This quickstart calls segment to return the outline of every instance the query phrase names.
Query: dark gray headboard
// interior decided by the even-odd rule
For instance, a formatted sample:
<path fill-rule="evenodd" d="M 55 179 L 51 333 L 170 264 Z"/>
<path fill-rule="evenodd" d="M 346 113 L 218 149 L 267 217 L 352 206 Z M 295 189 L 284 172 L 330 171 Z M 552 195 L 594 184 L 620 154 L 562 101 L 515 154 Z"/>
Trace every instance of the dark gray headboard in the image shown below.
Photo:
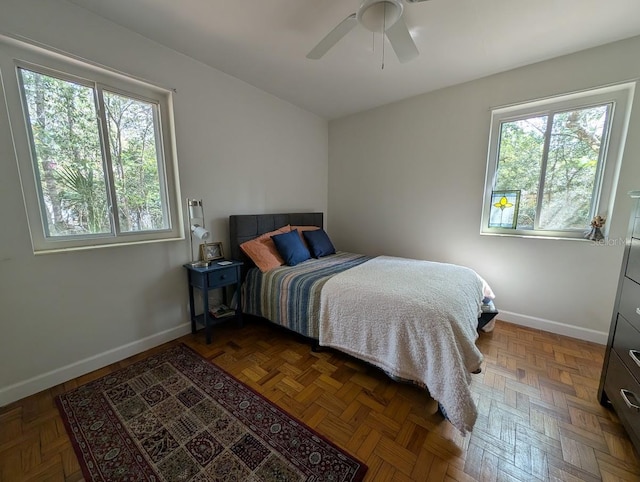
<path fill-rule="evenodd" d="M 229 215 L 230 251 L 231 258 L 245 262 L 243 273 L 245 273 L 248 268 L 253 266 L 252 261 L 244 254 L 240 248 L 240 244 L 263 234 L 277 229 L 288 224 L 293 225 L 307 225 L 323 227 L 323 213 L 283 213 L 279 214 Z"/>

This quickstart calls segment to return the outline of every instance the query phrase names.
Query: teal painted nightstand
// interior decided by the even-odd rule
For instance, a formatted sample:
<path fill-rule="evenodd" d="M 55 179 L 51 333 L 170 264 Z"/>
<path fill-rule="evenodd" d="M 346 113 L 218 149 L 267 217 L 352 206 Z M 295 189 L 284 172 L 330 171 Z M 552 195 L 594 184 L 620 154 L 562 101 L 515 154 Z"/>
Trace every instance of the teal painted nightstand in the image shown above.
<path fill-rule="evenodd" d="M 241 268 L 244 263 L 232 260 L 230 264 L 220 265 L 218 261 L 212 261 L 209 266 L 203 267 L 196 267 L 189 264 L 182 265 L 187 269 L 191 323 L 192 334 L 196 334 L 197 322 L 205 326 L 206 343 L 211 344 L 211 329 L 214 324 L 228 320 L 228 318 L 218 319 L 212 317 L 209 310 L 208 292 L 213 289 L 223 289 L 223 299 L 226 304 L 226 288 L 235 286 L 235 290 L 237 301 L 237 305 L 235 317 L 240 328 L 242 324 L 241 299 Z M 201 291 L 203 303 L 203 314 L 196 316 L 194 297 L 194 288 Z"/>

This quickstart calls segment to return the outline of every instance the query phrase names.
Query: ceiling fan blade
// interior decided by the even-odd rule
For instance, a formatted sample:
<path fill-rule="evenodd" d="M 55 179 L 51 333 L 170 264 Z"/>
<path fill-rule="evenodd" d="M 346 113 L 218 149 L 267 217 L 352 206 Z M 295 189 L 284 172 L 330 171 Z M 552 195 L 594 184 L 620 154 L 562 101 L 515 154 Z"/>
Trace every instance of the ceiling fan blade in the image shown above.
<path fill-rule="evenodd" d="M 390 42 L 393 49 L 401 63 L 405 63 L 420 55 L 403 18 L 400 18 L 389 28 L 385 32 Z"/>
<path fill-rule="evenodd" d="M 346 18 L 330 32 L 306 55 L 307 58 L 312 59 L 320 59 L 331 48 L 357 25 L 356 13 L 353 13 Z"/>

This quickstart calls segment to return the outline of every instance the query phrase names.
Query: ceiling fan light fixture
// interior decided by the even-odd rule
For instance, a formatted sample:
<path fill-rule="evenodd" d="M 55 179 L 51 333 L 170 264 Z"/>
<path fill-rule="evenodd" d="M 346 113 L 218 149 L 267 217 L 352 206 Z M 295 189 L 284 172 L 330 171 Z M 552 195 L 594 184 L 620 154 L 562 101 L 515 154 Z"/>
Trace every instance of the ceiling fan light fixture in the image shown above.
<path fill-rule="evenodd" d="M 387 29 L 394 25 L 401 17 L 403 12 L 403 4 L 401 0 L 365 0 L 362 4 L 357 13 L 357 20 L 367 29 L 373 32 L 379 32 Z"/>
<path fill-rule="evenodd" d="M 405 63 L 417 57 L 419 53 L 403 16 L 404 5 L 403 0 L 363 0 L 357 12 L 349 15 L 333 29 L 307 54 L 307 58 L 316 60 L 320 58 L 347 34 L 359 24 L 365 28 L 375 33 L 382 33 L 388 40 L 400 63 Z M 384 40 L 383 42 L 383 67 L 384 65 Z M 427 0 L 414 0 L 415 3 Z"/>

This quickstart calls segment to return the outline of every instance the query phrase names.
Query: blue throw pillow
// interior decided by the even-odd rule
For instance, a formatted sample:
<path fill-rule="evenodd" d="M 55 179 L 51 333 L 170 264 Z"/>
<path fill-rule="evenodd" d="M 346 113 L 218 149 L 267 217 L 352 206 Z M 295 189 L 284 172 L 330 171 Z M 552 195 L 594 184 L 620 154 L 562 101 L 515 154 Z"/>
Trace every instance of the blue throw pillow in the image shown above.
<path fill-rule="evenodd" d="M 288 266 L 293 266 L 311 258 L 310 252 L 303 243 L 296 229 L 289 231 L 291 232 L 271 236 L 278 252 Z"/>
<path fill-rule="evenodd" d="M 336 251 L 331 241 L 326 232 L 322 229 L 315 230 L 303 231 L 303 235 L 309 246 L 313 256 L 317 258 L 335 253 Z"/>

